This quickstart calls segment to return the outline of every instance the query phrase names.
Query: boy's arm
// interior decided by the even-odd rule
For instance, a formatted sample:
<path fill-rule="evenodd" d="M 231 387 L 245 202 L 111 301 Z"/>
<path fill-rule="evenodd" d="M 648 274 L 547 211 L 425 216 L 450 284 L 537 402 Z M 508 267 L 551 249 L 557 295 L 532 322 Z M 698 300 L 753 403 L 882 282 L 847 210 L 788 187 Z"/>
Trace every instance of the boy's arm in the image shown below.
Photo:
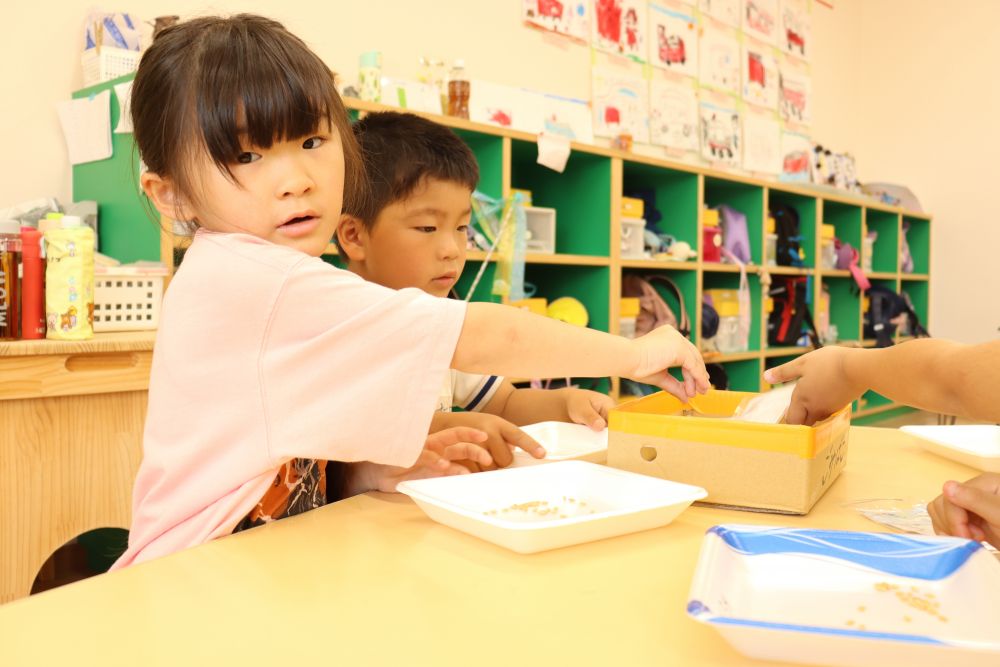
<path fill-rule="evenodd" d="M 516 425 L 520 426 L 545 421 L 559 421 L 583 424 L 600 431 L 606 426 L 607 412 L 614 402 L 606 395 L 595 392 L 571 388 L 551 389 L 517 389 L 506 379 L 498 391 L 484 407 L 481 411 L 500 416 Z"/>
<path fill-rule="evenodd" d="M 691 343 L 670 327 L 662 327 L 638 339 L 628 339 L 534 315 L 522 310 L 490 303 L 472 303 L 468 305 L 460 337 L 452 361 L 452 368 L 473 373 L 523 377 L 561 377 L 568 376 L 591 377 L 624 376 L 659 386 L 685 400 L 710 386 L 701 356 Z M 669 366 L 682 366 L 685 381 L 681 384 L 665 371 Z"/>
<path fill-rule="evenodd" d="M 1000 421 L 1000 402 L 995 399 L 1000 382 L 1000 340 L 971 346 L 938 339 L 922 339 L 882 349 L 866 349 L 827 347 L 805 355 L 789 363 L 765 372 L 765 379 L 772 383 L 799 380 L 788 413 L 788 422 L 810 424 L 820 420 L 854 400 L 870 389 L 895 401 L 930 411 L 962 416 L 970 419 L 995 422 Z"/>

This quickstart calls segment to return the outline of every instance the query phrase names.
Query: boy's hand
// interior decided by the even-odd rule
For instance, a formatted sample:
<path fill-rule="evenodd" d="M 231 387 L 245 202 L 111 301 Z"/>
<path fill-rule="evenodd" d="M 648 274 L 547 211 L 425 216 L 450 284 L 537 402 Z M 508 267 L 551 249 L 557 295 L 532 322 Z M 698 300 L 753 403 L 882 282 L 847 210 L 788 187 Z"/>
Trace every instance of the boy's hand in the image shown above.
<path fill-rule="evenodd" d="M 397 484 L 406 480 L 462 474 L 468 474 L 471 470 L 458 462 L 470 462 L 478 466 L 488 466 L 492 464 L 492 459 L 481 443 L 487 439 L 487 434 L 475 429 L 466 427 L 453 427 L 430 434 L 425 441 L 425 445 L 416 463 L 410 469 L 367 462 L 358 464 L 353 474 L 356 476 L 351 495 L 369 490 L 375 490 L 385 492 L 395 492 Z"/>
<path fill-rule="evenodd" d="M 944 484 L 942 494 L 928 505 L 928 511 L 932 519 L 935 532 L 980 541 L 986 541 L 1000 549 L 1000 473 L 984 473 L 963 483 L 949 481 Z"/>
<path fill-rule="evenodd" d="M 658 386 L 685 403 L 697 394 L 707 392 L 710 387 L 709 379 L 701 354 L 693 344 L 672 326 L 662 326 L 631 342 L 638 348 L 640 362 L 629 377 L 637 381 Z M 674 366 L 681 366 L 684 381 L 680 382 L 668 373 L 667 369 Z"/>
<path fill-rule="evenodd" d="M 491 456 L 491 461 L 484 465 L 476 461 L 462 462 L 471 472 L 507 467 L 513 462 L 512 450 L 516 447 L 526 451 L 535 458 L 544 458 L 546 453 L 544 448 L 536 441 L 512 423 L 496 415 L 477 412 L 445 413 L 445 412 L 436 413 L 432 421 L 432 430 L 449 427 L 462 426 L 483 432 L 487 436 L 481 443 Z"/>
<path fill-rule="evenodd" d="M 559 390 L 565 392 L 565 408 L 570 419 L 573 423 L 585 425 L 595 431 L 600 431 L 607 427 L 608 412 L 614 405 L 614 401 L 607 395 L 597 392 L 571 388 Z"/>
<path fill-rule="evenodd" d="M 811 425 L 821 421 L 861 396 L 867 388 L 853 382 L 846 371 L 846 361 L 849 355 L 858 354 L 861 350 L 829 346 L 806 354 L 786 364 L 767 370 L 764 374 L 765 382 L 776 384 L 798 380 L 786 416 L 787 423 Z"/>

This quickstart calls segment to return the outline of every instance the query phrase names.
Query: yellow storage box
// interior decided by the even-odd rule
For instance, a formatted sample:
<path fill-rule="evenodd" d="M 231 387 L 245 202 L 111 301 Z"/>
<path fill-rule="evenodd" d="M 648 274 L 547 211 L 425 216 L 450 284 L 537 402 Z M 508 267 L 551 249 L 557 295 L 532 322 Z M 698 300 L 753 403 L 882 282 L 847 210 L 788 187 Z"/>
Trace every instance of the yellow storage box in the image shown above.
<path fill-rule="evenodd" d="M 806 514 L 840 474 L 846 462 L 850 416 L 850 405 L 816 426 L 753 423 L 717 418 L 732 416 L 742 400 L 757 394 L 712 390 L 686 406 L 670 394 L 662 392 L 625 404 L 610 412 L 607 465 L 621 469 L 703 487 L 709 494 L 703 502 L 743 509 L 791 514 Z"/>

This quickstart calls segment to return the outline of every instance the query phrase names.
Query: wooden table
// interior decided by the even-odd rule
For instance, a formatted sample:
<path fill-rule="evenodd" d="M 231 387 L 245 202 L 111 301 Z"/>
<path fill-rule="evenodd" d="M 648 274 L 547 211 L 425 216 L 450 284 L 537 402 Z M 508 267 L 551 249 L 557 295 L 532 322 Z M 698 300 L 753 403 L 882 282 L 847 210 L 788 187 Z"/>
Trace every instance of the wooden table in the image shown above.
<path fill-rule="evenodd" d="M 735 652 L 711 629 L 687 618 L 684 608 L 704 530 L 723 522 L 881 530 L 842 503 L 867 498 L 932 499 L 946 479 L 973 477 L 974 470 L 927 453 L 906 435 L 894 430 L 854 428 L 846 470 L 808 517 L 788 517 L 693 507 L 664 528 L 528 556 L 518 555 L 431 521 L 405 496 L 386 494 L 365 495 L 126 570 L 85 581 L 0 607 L 0 665 L 89 663 L 102 665 L 267 664 L 415 665 L 762 665 Z"/>
<path fill-rule="evenodd" d="M 149 376 L 155 332 L 101 334 L 82 342 L 40 341 L 0 342 L 0 555 L 0 604 L 28 595 L 38 570 L 55 549 L 84 532 L 101 527 L 129 528 L 131 516 L 131 489 L 141 456 L 141 446 Z"/>

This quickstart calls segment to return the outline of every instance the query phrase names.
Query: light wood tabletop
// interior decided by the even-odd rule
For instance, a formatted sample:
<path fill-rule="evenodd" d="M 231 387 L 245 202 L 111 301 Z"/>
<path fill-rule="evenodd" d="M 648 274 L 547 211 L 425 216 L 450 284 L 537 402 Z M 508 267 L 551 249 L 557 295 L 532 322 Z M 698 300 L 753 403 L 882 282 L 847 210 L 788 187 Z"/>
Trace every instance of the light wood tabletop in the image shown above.
<path fill-rule="evenodd" d="M 845 503 L 876 498 L 932 500 L 946 479 L 967 479 L 977 471 L 923 451 L 912 437 L 889 429 L 853 428 L 846 470 L 808 516 L 798 518 L 693 506 L 667 527 L 533 555 L 519 555 L 431 521 L 405 496 L 371 493 L 113 574 L 104 575 L 0 607 L 0 664 L 186 665 L 209 664 L 500 665 L 763 665 L 739 655 L 713 630 L 688 618 L 684 609 L 705 529 L 722 522 L 881 531 Z"/>

